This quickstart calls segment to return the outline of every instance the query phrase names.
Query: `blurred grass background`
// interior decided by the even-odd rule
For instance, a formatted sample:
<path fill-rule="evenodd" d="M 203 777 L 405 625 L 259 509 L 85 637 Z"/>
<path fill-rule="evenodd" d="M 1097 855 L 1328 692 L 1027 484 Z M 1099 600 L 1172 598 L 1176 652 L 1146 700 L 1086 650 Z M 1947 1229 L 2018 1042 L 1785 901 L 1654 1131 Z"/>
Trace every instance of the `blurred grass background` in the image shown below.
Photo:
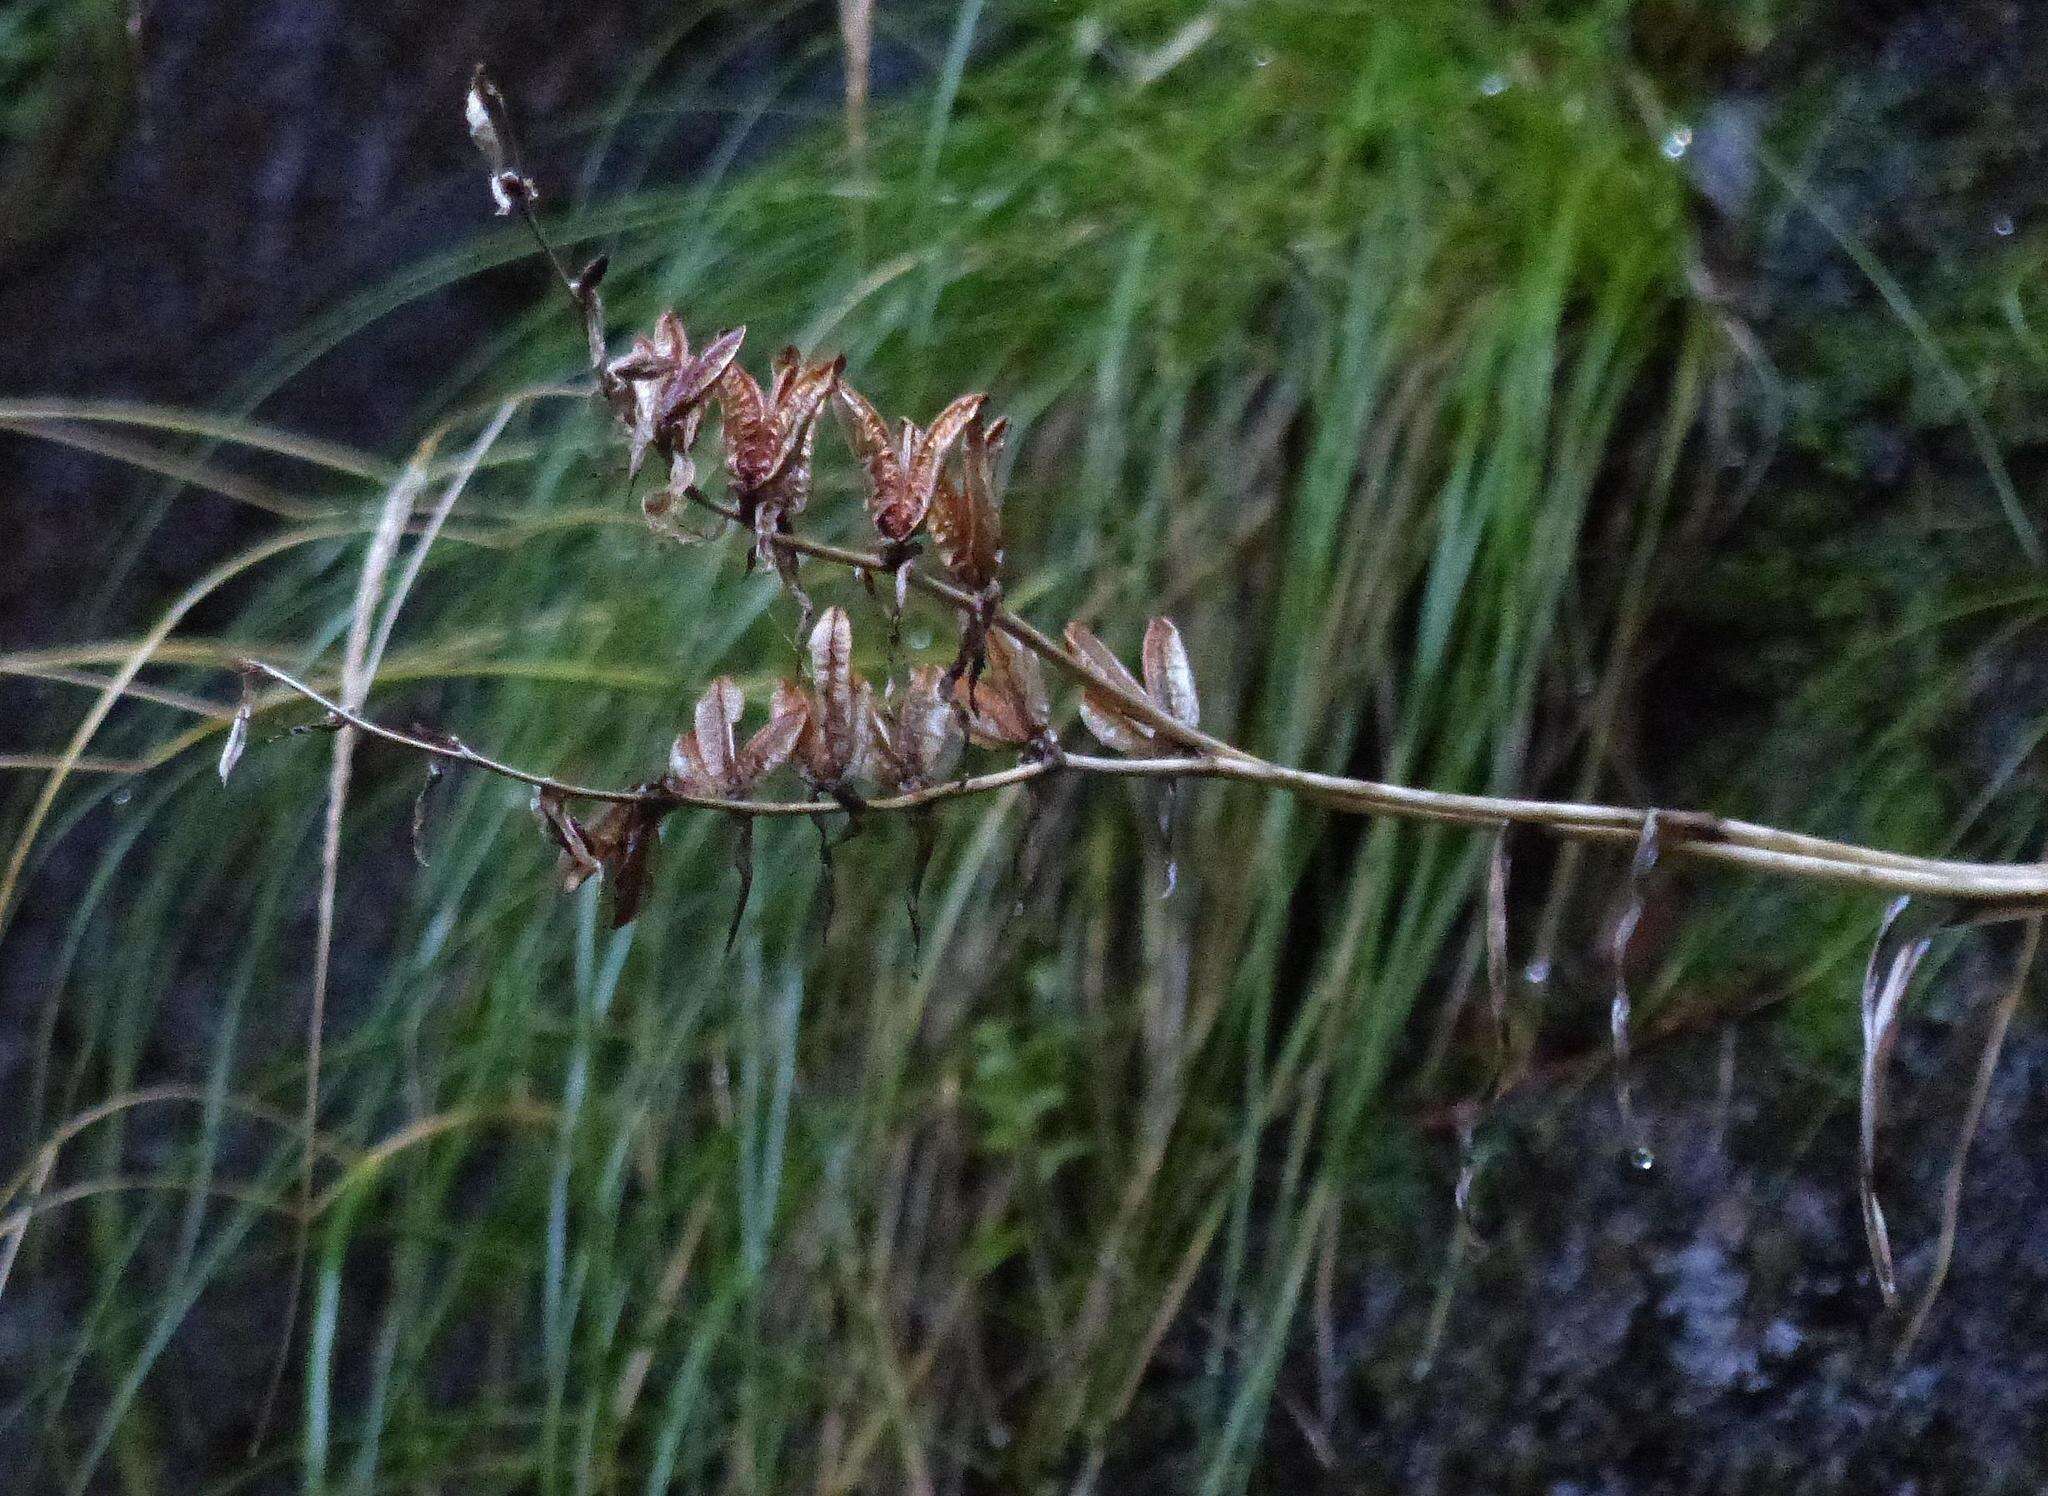
<path fill-rule="evenodd" d="M 1850 407 L 1906 391 L 1943 432 L 1988 411 L 2003 441 L 2039 370 L 2033 258 L 1834 354 L 1824 344 L 1787 381 L 1716 276 L 1726 247 L 1689 174 L 1687 11 L 1631 5 L 967 4 L 874 21 L 925 81 L 879 101 L 856 153 L 831 108 L 722 93 L 719 49 L 585 122 L 593 154 L 627 166 L 678 110 L 731 113 L 730 149 L 695 181 L 583 201 L 563 182 L 549 223 L 574 254 L 611 252 L 607 297 L 621 333 L 673 305 L 695 330 L 746 322 L 752 362 L 783 342 L 837 351 L 883 408 L 923 416 L 963 388 L 988 389 L 1018 429 L 1008 502 L 1011 603 L 1046 626 L 1078 616 L 1128 652 L 1149 611 L 1173 614 L 1194 648 L 1207 726 L 1277 760 L 1437 787 L 1697 804 L 1904 848 L 2012 855 L 2039 819 L 2027 789 L 2038 719 L 1958 759 L 1952 730 L 1985 688 L 1956 659 L 2037 636 L 2048 592 L 2025 554 L 2029 526 L 1982 476 L 1878 510 L 1847 509 L 1828 471 Z M 308 1276 L 278 1412 L 246 1461 L 193 1487 L 481 1491 L 1270 1488 L 1276 1384 L 1321 1346 L 1303 1310 L 1377 1227 L 1448 1187 L 1409 1115 L 1484 1081 L 1479 836 L 1343 821 L 1238 788 L 1186 787 L 1169 848 L 1152 794 L 1079 784 L 942 811 L 919 954 L 904 915 L 908 828 L 872 824 L 839 850 L 829 934 L 812 832 L 764 825 L 750 912 L 733 955 L 720 953 L 735 884 L 715 817 L 674 819 L 647 912 L 610 933 L 595 889 L 561 898 L 523 790 L 463 776 L 429 800 L 423 871 L 410 858 L 419 766 L 366 744 L 346 810 Z M 96 837 L 99 857 L 45 978 L 28 1107 L 36 1138 L 90 1118 L 35 1187 L 14 1281 L 76 1273 L 74 1312 L 15 1404 L 54 1490 L 159 1489 L 180 1467 L 196 1359 L 214 1397 L 260 1404 L 288 1269 L 328 740 L 264 740 L 307 714 L 265 697 L 250 755 L 226 789 L 212 771 L 241 653 L 332 683 L 374 519 L 404 464 L 305 447 L 258 492 L 290 512 L 205 605 L 228 625 L 165 643 L 88 751 L 132 772 L 73 775 L 27 857 Z M 646 778 L 711 676 L 735 674 L 756 702 L 795 659 L 791 609 L 730 543 L 678 549 L 647 534 L 600 413 L 542 392 L 576 376 L 579 340 L 534 268 L 534 308 L 438 377 L 412 468 L 433 493 L 464 448 L 506 409 L 393 637 L 370 706 L 586 783 Z M 1646 1025 L 1797 994 L 1791 1038 L 1837 1060 L 1869 906 L 1806 888 L 1687 888 L 1638 993 Z M 1587 1048 L 1605 1012 L 1595 941 L 1619 868 L 1532 847 L 1515 875 L 1519 998 L 1545 1054 Z M 517 231 L 488 222 L 479 178 L 477 242 L 340 307 L 228 397 L 243 412 L 389 309 L 529 252 Z M 245 413 L 212 430 L 172 413 L 147 439 L 231 473 L 269 436 Z M 811 532 L 860 537 L 852 471 L 831 441 Z M 847 579 L 809 575 L 813 595 L 853 607 L 867 670 L 883 674 L 884 614 Z M 13 671 L 110 672 L 135 640 L 15 652 Z M 1708 27 L 1720 47 L 1757 47 L 1784 12 L 1759 7 Z M 907 656 L 949 659 L 950 621 L 914 610 Z M 8 750 L 58 753 L 75 719 L 23 725 Z M 241 1336 L 196 1333 L 200 1305 L 231 1306 Z M 758 149 L 752 127 L 793 109 L 779 145 Z M 1655 639 L 1712 640 L 1710 666 Z M 1643 66 L 1669 38 L 1676 81 Z M 13 404 L 13 423 L 78 416 Z"/>

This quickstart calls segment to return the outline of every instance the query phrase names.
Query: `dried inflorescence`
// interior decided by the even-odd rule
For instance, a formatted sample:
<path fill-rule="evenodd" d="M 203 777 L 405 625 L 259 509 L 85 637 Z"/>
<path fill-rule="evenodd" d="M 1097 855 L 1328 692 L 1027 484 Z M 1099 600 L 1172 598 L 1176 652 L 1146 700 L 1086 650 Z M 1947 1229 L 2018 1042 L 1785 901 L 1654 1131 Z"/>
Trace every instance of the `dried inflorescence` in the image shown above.
<path fill-rule="evenodd" d="M 694 353 L 680 319 L 668 312 L 621 357 L 611 356 L 600 290 L 604 259 L 571 276 L 540 229 L 535 185 L 519 166 L 503 99 L 479 69 L 466 108 L 499 212 L 522 217 L 579 311 L 597 391 L 627 435 L 629 477 L 653 450 L 669 462 L 669 483 L 644 505 L 658 532 L 681 536 L 672 511 L 684 500 L 739 522 L 751 533 L 751 561 L 771 563 L 803 609 L 810 681 L 777 685 L 766 724 L 740 745 L 741 690 L 718 678 L 695 705 L 693 729 L 673 743 L 665 776 L 623 791 L 578 786 L 489 758 L 448 735 L 385 728 L 270 665 L 244 661 L 245 675 L 269 677 L 325 709 L 321 727 L 348 727 L 427 755 L 433 763 L 477 768 L 535 786 L 535 809 L 558 852 L 567 889 L 601 876 L 612 888 L 614 924 L 631 921 L 643 901 L 663 819 L 683 805 L 703 801 L 732 815 L 744 913 L 753 819 L 771 815 L 825 816 L 881 809 L 909 812 L 919 841 L 906 903 L 917 935 L 917 884 L 932 848 L 930 808 L 948 797 L 1042 782 L 1063 768 L 1164 780 L 1162 827 L 1170 847 L 1173 786 L 1182 777 L 1224 777 L 1310 798 L 1335 810 L 1491 827 L 1496 833 L 1486 892 L 1485 952 L 1496 1050 L 1495 1099 L 1521 1079 L 1529 1040 L 1511 1012 L 1506 827 L 1529 824 L 1580 842 L 1638 841 L 1611 943 L 1614 983 L 1610 1020 L 1621 1116 L 1634 1132 L 1627 1081 L 1631 1010 L 1624 968 L 1647 877 L 1662 851 L 1704 861 L 1894 893 L 1865 981 L 1860 1190 L 1873 1264 L 1888 1302 L 1899 1293 L 1875 1177 L 1886 1067 L 1911 979 L 1935 932 L 1949 925 L 2028 919 L 2023 969 L 2032 956 L 2048 903 L 2048 876 L 2041 868 L 1911 858 L 1710 816 L 1444 792 L 1305 772 L 1256 757 L 1202 731 L 1194 675 L 1178 628 L 1153 618 L 1141 647 L 1141 681 L 1084 625 L 1069 624 L 1063 647 L 1001 607 L 1003 546 L 997 466 L 1007 426 L 985 418 L 986 396 L 966 393 L 946 405 L 927 428 L 884 415 L 844 380 L 844 359 L 806 361 L 794 348 L 778 355 L 765 390 L 739 361 L 744 329 L 720 333 Z M 852 623 L 843 607 L 830 607 L 814 626 L 794 572 L 799 553 L 896 579 L 895 619 L 912 584 L 960 613 L 960 648 L 949 668 L 921 664 L 877 694 L 856 670 Z M 799 538 L 794 523 L 810 501 L 817 418 L 828 400 L 840 409 L 866 480 L 866 507 L 884 544 L 876 555 Z M 1940 1286 L 1955 1228 L 1963 1153 L 1982 1106 L 2003 1025 L 2023 988 L 2016 977 L 1984 1056 L 1950 1179 L 1937 1260 L 1906 1333 L 1910 1342 Z M 1081 684 L 1081 721 L 1118 759 L 1070 757 L 1058 739 L 1044 661 Z M 729 500 L 722 505 L 697 490 L 693 446 L 712 407 L 719 411 Z M 948 782 L 962 740 L 1016 754 L 1010 768 Z M 1462 1218 L 1476 1171 L 1476 1106 L 1461 1109 L 1464 1152 L 1457 1193 Z M 755 799 L 760 785 L 787 763 L 810 789 L 806 800 Z M 251 705 L 245 696 L 218 766 L 226 779 L 246 748 Z M 927 524 L 943 574 L 910 571 Z M 567 809 L 577 799 L 607 802 L 588 825 Z"/>

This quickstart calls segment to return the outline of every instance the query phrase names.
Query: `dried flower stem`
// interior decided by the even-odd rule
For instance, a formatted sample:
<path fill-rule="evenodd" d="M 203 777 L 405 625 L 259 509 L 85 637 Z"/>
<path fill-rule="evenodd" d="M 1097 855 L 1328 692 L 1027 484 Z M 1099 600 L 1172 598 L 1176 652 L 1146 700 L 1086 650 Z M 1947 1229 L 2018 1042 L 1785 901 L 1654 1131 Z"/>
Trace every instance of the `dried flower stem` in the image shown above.
<path fill-rule="evenodd" d="M 1223 778 L 1283 790 L 1348 813 L 1481 826 L 1533 824 L 1570 839 L 1633 845 L 1640 841 L 1649 810 L 1437 791 L 1300 770 L 1264 760 L 1228 742 L 1177 722 L 1145 694 L 1132 692 L 1008 609 L 997 608 L 991 624 L 1072 678 L 1115 699 L 1121 712 L 1197 756 L 1173 759 L 1117 760 L 1067 757 L 1073 767 L 1154 777 Z M 2048 906 L 2048 869 L 2036 864 L 1987 864 L 1915 857 L 1698 812 L 1659 810 L 1658 819 L 1665 854 L 1745 867 L 1756 871 L 1888 892 L 2011 906 L 2014 913 Z M 771 543 L 814 559 L 874 572 L 888 569 L 880 555 L 778 533 Z M 912 588 L 960 609 L 976 606 L 971 592 L 911 565 L 907 577 Z M 737 511 L 693 489 L 689 497 L 710 511 L 737 522 Z"/>
<path fill-rule="evenodd" d="M 1114 698 L 1121 711 L 1192 754 L 1183 757 L 1132 759 L 1065 754 L 1060 762 L 1025 762 L 1012 768 L 865 803 L 872 811 L 901 811 L 1004 788 L 1065 767 L 1081 772 L 1139 777 L 1223 779 L 1294 793 L 1340 812 L 1473 826 L 1532 825 L 1575 840 L 1627 845 L 1639 842 L 1648 811 L 1633 808 L 1444 792 L 1317 773 L 1275 764 L 1175 720 L 1145 694 L 1131 692 L 1028 622 L 999 607 L 991 624 L 1074 679 Z M 1760 872 L 1867 889 L 1990 904 L 2015 915 L 2048 907 L 2048 868 L 1919 858 L 1701 813 L 1659 811 L 1665 854 L 1737 866 Z M 459 743 L 435 740 L 386 728 L 350 711 L 274 666 L 253 660 L 247 666 L 323 707 L 334 720 L 401 747 L 551 791 L 569 799 L 695 806 L 753 816 L 813 816 L 841 813 L 838 802 L 737 800 L 682 796 L 660 790 L 610 789 L 575 784 L 504 763 Z M 788 534 L 775 534 L 770 543 L 813 559 L 876 573 L 888 570 L 881 556 Z M 963 588 L 910 566 L 910 586 L 954 607 L 973 608 L 977 599 Z M 712 512 L 737 523 L 738 511 L 693 489 L 689 497 Z"/>

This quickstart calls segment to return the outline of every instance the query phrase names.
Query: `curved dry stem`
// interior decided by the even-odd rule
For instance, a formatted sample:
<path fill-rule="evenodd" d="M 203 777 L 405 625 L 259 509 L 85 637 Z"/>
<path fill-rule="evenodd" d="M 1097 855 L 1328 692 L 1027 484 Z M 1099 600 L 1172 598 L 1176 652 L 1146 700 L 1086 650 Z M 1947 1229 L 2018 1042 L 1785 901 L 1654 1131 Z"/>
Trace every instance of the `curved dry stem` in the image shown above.
<path fill-rule="evenodd" d="M 1131 692 L 1016 614 L 998 607 L 991 623 L 1071 678 L 1116 700 L 1119 711 L 1197 757 L 1135 761 L 1067 758 L 1077 768 L 1168 777 L 1228 778 L 1293 793 L 1337 811 L 1473 826 L 1534 825 L 1575 840 L 1636 844 L 1652 812 L 1648 809 L 1448 792 L 1316 773 L 1271 763 L 1219 738 L 1178 723 L 1145 694 Z M 1870 890 L 2008 906 L 2014 910 L 2048 907 L 2048 869 L 2036 864 L 1987 864 L 1912 856 L 1705 813 L 1656 809 L 1665 854 Z M 778 533 L 771 543 L 812 558 L 874 573 L 885 568 L 879 555 Z M 956 608 L 972 607 L 976 599 L 966 590 L 913 566 L 907 567 L 910 586 Z M 689 497 L 714 513 L 736 522 L 738 511 L 692 489 Z"/>
<path fill-rule="evenodd" d="M 1315 774 L 1261 761 L 1233 748 L 1230 755 L 1132 759 L 1064 753 L 1058 761 L 1026 762 L 1005 770 L 948 782 L 913 793 L 864 801 L 864 809 L 893 813 L 1004 788 L 1063 768 L 1105 776 L 1227 780 L 1304 796 L 1340 812 L 1473 826 L 1534 825 L 1575 840 L 1630 845 L 1638 840 L 1644 811 L 1444 793 Z M 1879 852 L 1682 812 L 1659 812 L 1667 856 L 1685 856 L 1768 874 L 1891 893 L 1950 898 L 1991 906 L 1987 913 L 2011 918 L 2048 905 L 2048 870 L 2036 866 L 1957 863 Z M 266 662 L 248 661 L 247 666 L 323 708 L 337 726 L 347 725 L 388 743 L 513 780 L 571 799 L 697 807 L 753 816 L 817 816 L 843 813 L 838 802 L 714 799 L 639 788 L 612 788 L 579 784 L 502 762 L 455 740 L 439 741 L 381 726 Z M 1725 840 L 1700 832 L 1701 826 L 1730 828 Z M 1824 848 L 1826 852 L 1781 850 L 1781 845 Z M 1073 672 L 1094 683 L 1077 661 Z"/>
<path fill-rule="evenodd" d="M 1968 1159 L 1986 1109 L 1997 1065 L 2010 1023 L 2026 990 L 2041 942 L 2042 918 L 2028 919 L 2010 980 L 1995 1009 L 1983 1046 L 1944 1182 L 1941 1217 L 1934 1262 L 1894 1352 L 1895 1362 L 1904 1362 L 1921 1334 L 1948 1276 L 1956 1243 Z"/>

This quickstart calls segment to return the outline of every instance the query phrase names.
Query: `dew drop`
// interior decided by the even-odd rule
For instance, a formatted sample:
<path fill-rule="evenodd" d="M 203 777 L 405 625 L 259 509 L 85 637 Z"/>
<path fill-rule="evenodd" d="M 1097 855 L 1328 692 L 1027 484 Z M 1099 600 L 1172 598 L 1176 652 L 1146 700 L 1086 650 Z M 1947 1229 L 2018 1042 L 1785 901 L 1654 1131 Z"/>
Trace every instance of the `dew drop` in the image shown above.
<path fill-rule="evenodd" d="M 1479 92 L 1486 97 L 1497 97 L 1506 91 L 1509 86 L 1509 81 L 1503 73 L 1493 72 L 1485 76 L 1479 83 Z"/>
<path fill-rule="evenodd" d="M 1693 132 L 1690 127 L 1682 126 L 1671 131 L 1665 138 L 1662 144 L 1662 152 L 1667 158 L 1675 161 L 1684 157 L 1693 141 Z"/>
<path fill-rule="evenodd" d="M 1524 978 L 1531 986 L 1540 986 L 1546 983 L 1550 975 L 1551 966 L 1548 960 L 1539 958 L 1530 962 L 1525 969 Z"/>
<path fill-rule="evenodd" d="M 1274 54 L 1270 52 L 1260 52 L 1255 54 L 1252 59 L 1255 67 L 1263 69 L 1269 67 L 1275 60 Z"/>
<path fill-rule="evenodd" d="M 111 803 L 116 806 L 124 806 L 130 803 L 133 798 L 133 792 L 131 788 L 124 786 L 114 791 L 110 797 Z"/>
<path fill-rule="evenodd" d="M 2015 223 L 2012 217 L 2006 214 L 2000 214 L 1993 221 L 1991 227 L 1994 234 L 2000 237 L 2010 237 L 2015 231 Z"/>
<path fill-rule="evenodd" d="M 1656 1158 L 1652 1149 L 1645 1145 L 1639 1144 L 1630 1149 L 1627 1156 L 1630 1169 L 1640 1173 L 1648 1173 L 1655 1167 Z"/>

